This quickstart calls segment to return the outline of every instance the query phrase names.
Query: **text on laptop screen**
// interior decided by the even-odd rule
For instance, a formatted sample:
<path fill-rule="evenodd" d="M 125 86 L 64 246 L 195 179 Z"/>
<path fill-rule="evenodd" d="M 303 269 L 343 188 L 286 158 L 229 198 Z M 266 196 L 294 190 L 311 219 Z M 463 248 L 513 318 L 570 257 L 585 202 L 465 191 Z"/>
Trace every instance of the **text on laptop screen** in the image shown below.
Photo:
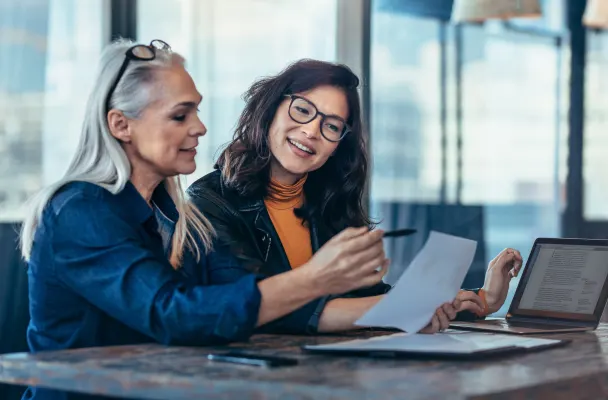
<path fill-rule="evenodd" d="M 595 310 L 608 274 L 608 248 L 602 247 L 556 244 L 538 244 L 531 256 L 533 258 L 528 266 L 531 270 L 517 308 L 521 310 L 537 310 L 581 314 L 593 314 Z"/>

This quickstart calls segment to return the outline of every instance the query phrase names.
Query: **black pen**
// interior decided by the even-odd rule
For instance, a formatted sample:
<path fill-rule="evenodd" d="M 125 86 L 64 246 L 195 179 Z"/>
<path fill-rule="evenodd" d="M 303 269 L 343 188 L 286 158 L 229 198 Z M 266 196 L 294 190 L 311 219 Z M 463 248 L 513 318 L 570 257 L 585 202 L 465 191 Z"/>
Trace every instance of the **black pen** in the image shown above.
<path fill-rule="evenodd" d="M 396 230 L 388 231 L 384 232 L 383 237 L 397 237 L 408 236 L 413 234 L 416 233 L 416 229 L 398 229 L 400 230 Z"/>

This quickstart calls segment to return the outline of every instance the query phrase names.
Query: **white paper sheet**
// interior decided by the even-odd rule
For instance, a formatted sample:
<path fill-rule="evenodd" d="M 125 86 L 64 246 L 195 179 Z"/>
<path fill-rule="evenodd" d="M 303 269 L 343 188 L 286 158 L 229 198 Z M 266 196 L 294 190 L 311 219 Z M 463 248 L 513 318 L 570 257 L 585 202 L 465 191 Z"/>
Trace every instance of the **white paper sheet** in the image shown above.
<path fill-rule="evenodd" d="M 369 326 L 398 328 L 410 333 L 416 333 L 429 323 L 436 309 L 444 303 L 452 301 L 458 293 L 473 259 L 478 244 L 474 241 L 432 231 L 429 238 L 424 246 L 411 263 L 388 294 L 355 323 L 361 326 Z"/>

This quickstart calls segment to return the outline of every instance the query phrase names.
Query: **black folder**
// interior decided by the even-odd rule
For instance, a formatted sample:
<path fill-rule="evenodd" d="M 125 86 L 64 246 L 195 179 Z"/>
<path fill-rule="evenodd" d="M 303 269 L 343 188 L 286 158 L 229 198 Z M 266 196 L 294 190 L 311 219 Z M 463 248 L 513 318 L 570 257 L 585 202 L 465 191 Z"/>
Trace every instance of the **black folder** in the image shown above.
<path fill-rule="evenodd" d="M 377 357 L 397 357 L 404 356 L 466 359 L 534 351 L 551 348 L 568 344 L 569 340 L 539 338 L 472 332 L 448 332 L 431 335 L 419 334 L 409 335 L 405 333 L 400 333 L 391 335 L 322 345 L 309 345 L 302 347 L 306 352 L 349 355 L 361 355 Z"/>

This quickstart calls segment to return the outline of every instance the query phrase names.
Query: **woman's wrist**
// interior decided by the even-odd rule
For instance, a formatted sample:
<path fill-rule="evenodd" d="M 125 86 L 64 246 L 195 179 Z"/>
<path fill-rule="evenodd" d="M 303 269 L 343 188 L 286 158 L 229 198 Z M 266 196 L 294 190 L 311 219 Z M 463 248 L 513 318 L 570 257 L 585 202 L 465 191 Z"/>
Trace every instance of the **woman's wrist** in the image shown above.
<path fill-rule="evenodd" d="M 330 294 L 324 290 L 324 286 L 320 283 L 311 269 L 307 267 L 307 263 L 289 272 L 292 274 L 292 279 L 297 283 L 295 286 L 309 294 L 310 294 L 311 300 Z"/>
<path fill-rule="evenodd" d="M 332 300 L 327 303 L 320 317 L 319 324 L 319 332 L 332 332 L 366 328 L 354 324 L 359 319 L 370 309 L 382 299 L 384 295 L 368 297 L 358 298 L 337 298 Z"/>
<path fill-rule="evenodd" d="M 478 296 L 481 298 L 483 306 L 481 313 L 477 313 L 478 317 L 484 317 L 494 312 L 495 312 L 490 305 L 488 301 L 487 291 L 485 289 L 481 288 L 478 292 Z"/>

